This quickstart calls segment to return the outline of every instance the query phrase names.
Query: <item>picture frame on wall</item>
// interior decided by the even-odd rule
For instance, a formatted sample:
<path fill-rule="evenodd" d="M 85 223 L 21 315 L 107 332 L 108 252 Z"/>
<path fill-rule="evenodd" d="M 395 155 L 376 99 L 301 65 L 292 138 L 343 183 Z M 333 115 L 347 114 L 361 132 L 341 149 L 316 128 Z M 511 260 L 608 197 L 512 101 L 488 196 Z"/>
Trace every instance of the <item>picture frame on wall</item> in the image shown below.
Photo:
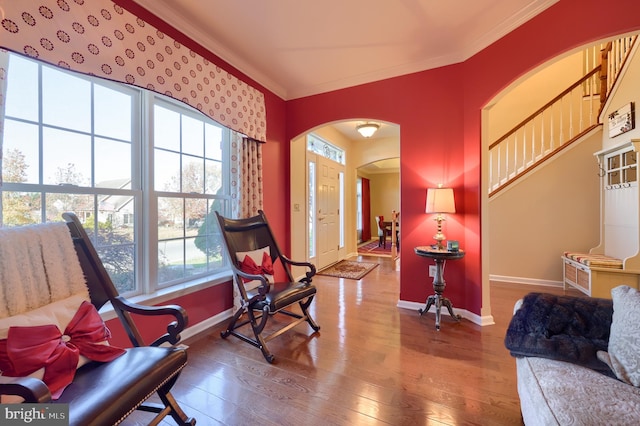
<path fill-rule="evenodd" d="M 612 138 L 627 132 L 635 128 L 635 113 L 634 102 L 631 102 L 608 115 L 609 133 L 609 137 Z"/>

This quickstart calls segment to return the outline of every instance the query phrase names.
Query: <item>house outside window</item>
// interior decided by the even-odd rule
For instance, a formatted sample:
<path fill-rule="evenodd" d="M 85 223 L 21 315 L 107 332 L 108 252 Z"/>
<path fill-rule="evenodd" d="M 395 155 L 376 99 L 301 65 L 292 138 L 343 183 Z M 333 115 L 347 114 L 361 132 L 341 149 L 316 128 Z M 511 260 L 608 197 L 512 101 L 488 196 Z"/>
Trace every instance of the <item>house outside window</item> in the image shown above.
<path fill-rule="evenodd" d="M 225 268 L 219 236 L 210 218 L 215 208 L 225 214 L 229 207 L 229 130 L 185 104 L 145 90 L 60 69 L 10 53 L 4 125 L 0 226 L 16 226 L 62 220 L 61 213 L 73 211 L 80 219 L 118 290 L 127 295 L 150 293 L 160 288 L 204 278 Z"/>

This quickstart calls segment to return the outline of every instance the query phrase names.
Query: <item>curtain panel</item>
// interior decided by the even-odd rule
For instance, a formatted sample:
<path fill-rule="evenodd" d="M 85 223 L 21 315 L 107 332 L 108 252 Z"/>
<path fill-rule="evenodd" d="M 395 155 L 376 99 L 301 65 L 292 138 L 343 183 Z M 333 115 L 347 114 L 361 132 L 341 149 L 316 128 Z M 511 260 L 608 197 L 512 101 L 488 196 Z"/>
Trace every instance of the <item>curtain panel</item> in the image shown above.
<path fill-rule="evenodd" d="M 7 73 L 9 57 L 7 50 L 0 49 L 0 189 L 2 186 L 2 172 L 3 146 L 4 128 L 5 106 L 7 83 Z"/>
<path fill-rule="evenodd" d="M 231 142 L 231 192 L 232 200 L 231 213 L 233 218 L 246 218 L 257 215 L 259 209 L 263 209 L 262 172 L 262 157 L 261 148 L 262 142 L 255 139 L 244 137 L 238 134 L 233 134 Z"/>
<path fill-rule="evenodd" d="M 108 0 L 34 0 L 27 1 L 0 0 L 0 47 L 67 69 L 130 84 L 157 92 L 187 103 L 223 125 L 257 140 L 266 141 L 266 115 L 264 94 L 240 80 L 121 7 Z"/>

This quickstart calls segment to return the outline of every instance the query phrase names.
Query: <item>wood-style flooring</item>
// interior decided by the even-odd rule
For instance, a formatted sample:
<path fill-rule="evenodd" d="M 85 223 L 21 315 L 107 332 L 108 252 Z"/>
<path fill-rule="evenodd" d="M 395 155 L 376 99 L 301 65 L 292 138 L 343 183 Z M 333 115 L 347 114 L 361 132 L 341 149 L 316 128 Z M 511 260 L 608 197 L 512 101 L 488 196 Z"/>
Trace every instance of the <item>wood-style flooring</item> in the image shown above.
<path fill-rule="evenodd" d="M 398 308 L 399 290 L 399 275 L 394 259 L 367 257 L 360 260 L 379 262 L 379 266 L 359 281 L 321 276 L 313 278 L 318 290 L 313 313 L 322 330 L 314 334 L 308 325 L 303 324 L 269 342 L 269 348 L 276 358 L 273 364 L 267 363 L 258 349 L 233 337 L 224 340 L 219 336 L 224 324 L 185 342 L 189 347 L 189 362 L 174 388 L 173 394 L 188 414 L 195 417 L 200 425 L 521 425 L 514 360 L 504 347 L 503 340 L 515 301 L 530 291 L 545 291 L 560 294 L 562 289 L 500 283 L 491 284 L 491 305 L 496 325 L 481 327 L 466 320 L 457 323 L 443 314 L 441 332 L 434 329 L 434 314 L 419 315 L 417 311 Z M 147 414 L 135 413 L 124 424 L 144 424 Z M 172 419 L 164 419 L 163 425 L 175 424 Z"/>

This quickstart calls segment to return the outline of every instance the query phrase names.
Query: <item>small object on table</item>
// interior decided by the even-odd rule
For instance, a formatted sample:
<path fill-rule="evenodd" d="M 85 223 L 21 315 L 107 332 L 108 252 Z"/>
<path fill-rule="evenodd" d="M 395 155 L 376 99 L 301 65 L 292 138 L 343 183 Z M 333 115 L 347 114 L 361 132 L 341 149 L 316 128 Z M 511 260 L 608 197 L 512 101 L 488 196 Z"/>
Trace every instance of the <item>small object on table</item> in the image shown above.
<path fill-rule="evenodd" d="M 444 270 L 444 262 L 447 260 L 455 260 L 464 257 L 464 251 L 460 250 L 452 251 L 444 249 L 439 249 L 433 246 L 419 246 L 414 248 L 415 253 L 420 256 L 434 259 L 436 266 L 436 272 L 433 278 L 433 286 L 435 294 L 428 297 L 426 301 L 426 307 L 418 311 L 421 315 L 429 310 L 433 304 L 436 308 L 436 330 L 440 331 L 441 308 L 443 304 L 448 310 L 451 317 L 459 321 L 462 317 L 454 313 L 452 305 L 449 299 L 443 296 L 444 289 L 446 285 L 443 274 Z"/>

